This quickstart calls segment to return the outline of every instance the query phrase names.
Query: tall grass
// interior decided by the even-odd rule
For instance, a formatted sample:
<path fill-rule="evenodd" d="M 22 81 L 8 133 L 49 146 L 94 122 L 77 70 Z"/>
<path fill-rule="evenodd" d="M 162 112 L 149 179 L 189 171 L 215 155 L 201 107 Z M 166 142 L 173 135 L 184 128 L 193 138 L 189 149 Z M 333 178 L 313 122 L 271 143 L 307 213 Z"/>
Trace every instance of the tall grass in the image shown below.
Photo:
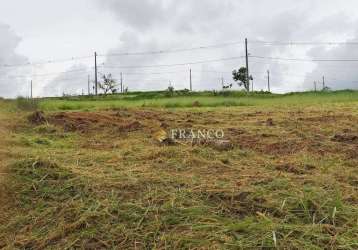
<path fill-rule="evenodd" d="M 16 100 L 16 107 L 21 110 L 26 111 L 34 111 L 38 109 L 39 107 L 39 101 L 36 99 L 31 99 L 22 97 L 18 97 Z"/>

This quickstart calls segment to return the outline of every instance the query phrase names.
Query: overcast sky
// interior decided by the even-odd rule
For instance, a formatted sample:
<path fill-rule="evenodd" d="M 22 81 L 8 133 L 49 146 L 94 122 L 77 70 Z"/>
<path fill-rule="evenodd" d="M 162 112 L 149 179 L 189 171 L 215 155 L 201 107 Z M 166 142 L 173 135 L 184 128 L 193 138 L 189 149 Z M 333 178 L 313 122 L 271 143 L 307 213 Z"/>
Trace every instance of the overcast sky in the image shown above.
<path fill-rule="evenodd" d="M 189 88 L 189 68 L 193 73 L 193 85 L 195 90 L 211 89 L 221 89 L 221 77 L 227 83 L 233 83 L 230 71 L 244 65 L 244 38 L 249 38 L 250 70 L 254 78 L 254 86 L 256 90 L 266 89 L 266 71 L 270 69 L 272 91 L 277 92 L 299 91 L 312 89 L 315 80 L 320 87 L 322 83 L 322 75 L 326 76 L 326 84 L 333 89 L 358 88 L 358 62 L 311 62 L 316 59 L 358 59 L 358 45 L 351 44 L 358 41 L 358 2 L 354 0 L 270 0 L 205 0 L 201 1 L 187 0 L 63 0 L 59 1 L 39 0 L 0 0 L 0 96 L 12 97 L 29 95 L 30 80 L 33 80 L 35 96 L 49 96 L 87 92 L 87 84 L 88 74 L 93 81 L 94 75 L 94 51 L 98 52 L 99 75 L 105 73 L 112 73 L 117 80 L 123 71 L 125 85 L 131 90 L 159 90 L 167 88 L 170 82 L 177 89 Z M 265 58 L 257 58 L 253 56 L 306 59 L 299 61 L 275 60 Z M 149 52 L 153 51 L 171 52 L 134 55 L 122 55 L 124 53 Z M 271 44 L 262 43 L 257 41 L 293 42 L 291 45 L 277 43 Z M 210 46 L 207 48 L 187 50 L 184 49 Z M 296 42 L 308 42 L 302 44 Z M 216 59 L 228 59 L 220 61 Z"/>

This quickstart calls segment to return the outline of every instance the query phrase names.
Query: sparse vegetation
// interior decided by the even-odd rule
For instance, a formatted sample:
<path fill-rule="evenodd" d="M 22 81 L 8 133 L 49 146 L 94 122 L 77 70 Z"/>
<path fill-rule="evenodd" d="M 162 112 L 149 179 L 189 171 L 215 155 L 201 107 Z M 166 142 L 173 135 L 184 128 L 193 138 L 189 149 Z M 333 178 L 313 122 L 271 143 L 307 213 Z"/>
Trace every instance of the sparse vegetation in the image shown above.
<path fill-rule="evenodd" d="M 16 100 L 16 105 L 18 109 L 25 111 L 33 111 L 38 109 L 38 107 L 39 101 L 36 99 L 31 99 L 22 97 L 18 97 Z"/>

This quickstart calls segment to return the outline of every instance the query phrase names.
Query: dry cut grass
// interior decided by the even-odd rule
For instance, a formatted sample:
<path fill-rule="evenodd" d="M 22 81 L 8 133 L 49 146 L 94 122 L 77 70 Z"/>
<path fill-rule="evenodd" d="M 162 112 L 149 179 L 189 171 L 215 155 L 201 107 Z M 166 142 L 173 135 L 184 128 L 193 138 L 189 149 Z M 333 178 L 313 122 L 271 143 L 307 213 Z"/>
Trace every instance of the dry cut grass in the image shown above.
<path fill-rule="evenodd" d="M 6 223 L 0 226 L 0 247 L 36 249 L 50 248 L 117 249 L 268 249 L 276 247 L 282 249 L 358 249 L 358 237 L 358 111 L 356 103 L 298 108 L 294 107 L 197 108 L 181 110 L 155 109 L 121 109 L 91 112 L 67 112 L 46 114 L 47 123 L 40 125 L 31 125 L 24 119 L 17 127 L 17 144 L 22 150 L 11 169 L 13 195 L 17 198 L 15 206 L 19 208 Z M 161 128 L 224 128 L 226 138 L 234 145 L 233 149 L 222 151 L 208 145 L 184 143 L 173 145 L 162 145 L 154 140 L 152 135 Z"/>

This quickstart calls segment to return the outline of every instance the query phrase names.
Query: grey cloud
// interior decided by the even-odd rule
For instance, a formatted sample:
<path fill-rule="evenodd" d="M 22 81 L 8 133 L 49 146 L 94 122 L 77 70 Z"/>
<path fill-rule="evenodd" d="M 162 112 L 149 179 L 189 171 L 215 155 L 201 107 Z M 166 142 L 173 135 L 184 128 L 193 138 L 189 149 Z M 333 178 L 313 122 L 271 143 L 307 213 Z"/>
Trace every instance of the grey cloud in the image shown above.
<path fill-rule="evenodd" d="M 142 32 L 151 32 L 153 29 L 162 31 L 166 30 L 177 31 L 192 31 L 207 30 L 214 27 L 211 26 L 213 20 L 218 20 L 218 18 L 227 16 L 230 11 L 231 14 L 234 10 L 234 5 L 236 6 L 242 1 L 238 1 L 234 4 L 230 1 L 226 0 L 222 1 L 216 0 L 208 0 L 204 3 L 199 1 L 183 0 L 179 1 L 167 0 L 120 0 L 122 1 L 110 0 L 104 1 L 96 0 L 98 5 L 114 14 L 117 19 L 122 23 L 129 27 L 126 29 L 131 29 Z M 239 14 L 236 18 L 240 18 Z"/>
<path fill-rule="evenodd" d="M 333 89 L 358 89 L 358 72 L 355 68 L 358 66 L 358 62 L 320 62 L 316 64 L 315 69 L 306 76 L 305 85 L 308 88 L 313 88 L 313 81 L 318 81 L 320 88 L 322 85 L 322 76 L 325 76 L 326 80 L 326 85 Z M 358 59 L 358 51 L 355 46 L 347 45 L 343 44 L 336 47 L 332 48 L 319 47 L 313 48 L 309 51 L 308 55 L 314 58 L 331 59 Z M 350 41 L 357 41 L 358 37 L 358 32 L 357 30 L 356 37 Z"/>
<path fill-rule="evenodd" d="M 98 3 L 107 9 L 115 13 L 115 16 L 123 23 L 132 27 L 135 29 L 143 30 L 158 23 L 163 20 L 166 15 L 166 10 L 163 0 L 145 0 L 141 1 L 135 0 L 122 0 L 118 1 L 114 0 L 108 0 L 106 1 L 99 1 Z"/>
<path fill-rule="evenodd" d="M 111 51 L 142 51 L 191 47 L 198 45 L 216 44 L 234 41 L 243 41 L 246 36 L 251 40 L 261 39 L 271 41 L 311 41 L 329 39 L 337 40 L 339 36 L 346 36 L 351 33 L 354 26 L 354 17 L 350 18 L 346 11 L 347 5 L 337 6 L 334 12 L 326 15 L 322 7 L 334 5 L 334 1 L 325 1 L 325 5 L 318 1 L 265 1 L 261 0 L 253 1 L 242 0 L 238 1 L 220 0 L 194 1 L 188 0 L 176 1 L 170 0 L 154 2 L 150 0 L 136 1 L 102 1 L 96 0 L 98 4 L 104 6 L 112 12 L 120 22 L 127 25 L 124 30 L 119 45 Z M 297 90 L 304 86 L 304 74 L 312 68 L 311 64 L 301 65 L 275 61 L 251 59 L 250 66 L 255 78 L 255 85 L 259 90 L 266 87 L 265 73 L 268 68 L 273 72 L 272 81 L 278 91 L 282 85 L 286 89 Z M 177 62 L 194 61 L 243 55 L 243 45 L 227 47 L 220 49 L 199 51 L 188 53 L 127 57 L 110 57 L 106 58 L 106 64 L 127 65 L 163 64 Z M 276 46 L 267 47 L 249 43 L 249 49 L 251 54 L 263 56 L 301 57 L 314 56 L 307 53 L 307 48 Z M 245 65 L 242 61 L 226 62 L 199 66 L 195 68 L 195 72 L 205 71 L 206 67 L 212 70 L 229 72 L 233 69 Z M 207 76 L 202 72 L 198 86 L 212 88 L 216 85 L 221 74 Z M 187 78 L 186 72 L 168 77 L 181 86 L 186 86 Z M 291 72 L 303 75 L 292 80 L 289 74 Z M 148 89 L 147 84 L 136 85 Z M 226 73 L 225 78 L 230 80 L 231 75 Z M 190 66 L 179 69 L 184 72 Z M 153 71 L 166 71 L 161 68 Z M 351 1 L 348 5 L 355 5 Z M 194 40 L 198 44 L 193 44 Z"/>

